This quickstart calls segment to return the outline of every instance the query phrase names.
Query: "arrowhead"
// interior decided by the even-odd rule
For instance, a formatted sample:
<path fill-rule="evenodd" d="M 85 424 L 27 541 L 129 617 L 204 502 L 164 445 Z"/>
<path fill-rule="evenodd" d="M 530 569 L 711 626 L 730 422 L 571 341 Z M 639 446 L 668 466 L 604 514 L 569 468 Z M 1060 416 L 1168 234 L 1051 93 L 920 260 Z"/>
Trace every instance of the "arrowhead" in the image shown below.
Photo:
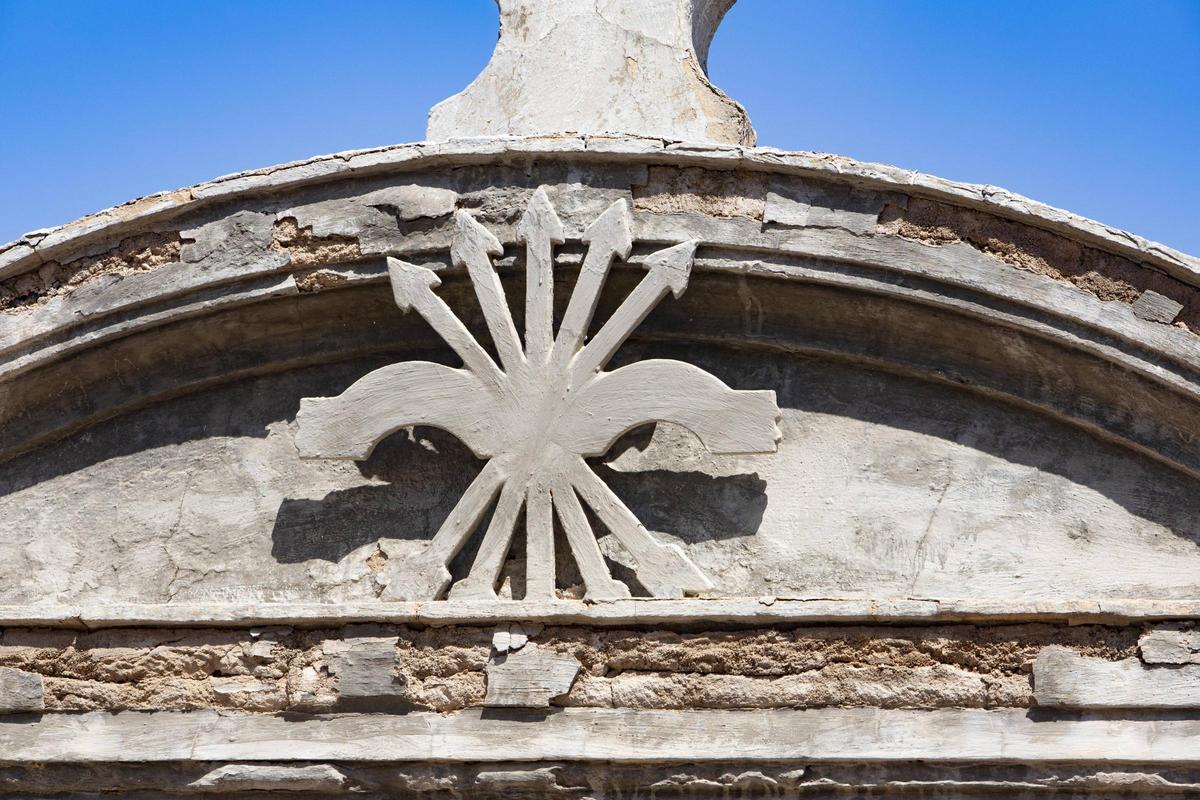
<path fill-rule="evenodd" d="M 517 228 L 517 235 L 521 241 L 528 242 L 544 237 L 554 244 L 562 244 L 565 240 L 563 227 L 543 187 L 539 187 L 532 196 Z"/>
<path fill-rule="evenodd" d="M 468 257 L 474 255 L 495 256 L 503 254 L 503 247 L 495 236 L 465 211 L 461 209 L 455 212 L 455 221 L 457 229 L 454 235 L 451 247 L 452 262 L 458 267 L 466 266 Z"/>
<path fill-rule="evenodd" d="M 396 304 L 403 311 L 410 311 L 416 298 L 422 293 L 429 293 L 434 288 L 440 285 L 440 280 L 432 270 L 390 257 L 387 260 L 389 276 Z"/>
<path fill-rule="evenodd" d="M 677 299 L 686 289 L 693 264 L 695 251 L 699 241 L 691 240 L 675 246 L 654 252 L 645 259 L 646 267 L 651 274 L 658 274 Z"/>
<path fill-rule="evenodd" d="M 583 232 L 582 240 L 590 245 L 594 243 L 601 243 L 609 247 L 623 259 L 627 259 L 632 248 L 633 242 L 631 231 L 631 214 L 627 201 L 622 199 L 616 201 Z"/>

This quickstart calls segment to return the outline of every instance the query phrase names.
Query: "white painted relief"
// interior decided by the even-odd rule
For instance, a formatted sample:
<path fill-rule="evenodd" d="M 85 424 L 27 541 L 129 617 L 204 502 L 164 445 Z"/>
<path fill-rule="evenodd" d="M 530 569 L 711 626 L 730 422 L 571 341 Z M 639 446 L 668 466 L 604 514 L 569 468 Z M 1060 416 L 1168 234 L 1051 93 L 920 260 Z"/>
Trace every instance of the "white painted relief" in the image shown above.
<path fill-rule="evenodd" d="M 775 392 L 735 390 L 700 368 L 674 360 L 645 360 L 608 372 L 603 369 L 627 337 L 670 291 L 678 298 L 686 288 L 697 243 L 690 240 L 647 256 L 647 274 L 589 341 L 586 336 L 613 259 L 628 257 L 632 246 L 629 205 L 623 199 L 612 204 L 582 235 L 589 249 L 557 333 L 552 322 L 554 246 L 564 241 L 563 228 L 544 190 L 536 191 L 527 207 L 517 232 L 526 249 L 527 290 L 524 342 L 518 333 L 492 259 L 504 251 L 496 237 L 464 211 L 457 211 L 451 255 L 454 266 L 467 269 L 499 358 L 498 365 L 435 290 L 441 282 L 431 270 L 390 257 L 389 275 L 396 303 L 404 311 L 415 309 L 462 359 L 463 369 L 426 362 L 400 362 L 369 373 L 337 397 L 302 400 L 297 441 L 302 457 L 365 460 L 380 441 L 399 429 L 420 424 L 450 431 L 487 463 L 422 552 L 396 566 L 381 597 L 388 600 L 439 599 L 496 599 L 495 587 L 524 509 L 526 545 L 526 599 L 555 597 L 555 515 L 586 585 L 586 599 L 628 598 L 630 589 L 611 575 L 584 511 L 585 503 L 630 555 L 637 580 L 655 597 L 677 597 L 706 591 L 712 584 L 678 546 L 659 543 L 583 459 L 603 454 L 623 433 L 649 422 L 670 422 L 688 429 L 714 454 L 774 453 L 780 438 Z M 448 565 L 492 509 L 492 513 L 468 576 L 453 585 Z"/>

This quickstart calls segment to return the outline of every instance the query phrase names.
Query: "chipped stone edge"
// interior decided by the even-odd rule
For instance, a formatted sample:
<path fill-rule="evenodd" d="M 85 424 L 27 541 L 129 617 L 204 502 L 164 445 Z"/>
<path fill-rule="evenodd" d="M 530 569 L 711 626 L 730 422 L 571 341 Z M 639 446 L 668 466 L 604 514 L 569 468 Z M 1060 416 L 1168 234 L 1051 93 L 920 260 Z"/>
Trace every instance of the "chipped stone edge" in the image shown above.
<path fill-rule="evenodd" d="M 847 624 L 880 623 L 891 624 L 1053 622 L 1069 624 L 1127 624 L 1152 621 L 1183 621 L 1200 619 L 1200 601 L 1142 600 L 1137 599 L 1016 601 L 1004 599 L 925 599 L 917 598 L 867 599 L 784 599 L 756 598 L 671 600 L 642 598 L 591 603 L 580 601 L 465 601 L 301 603 L 125 604 L 0 606 L 0 627 L 52 627 L 85 630 L 118 627 L 228 627 L 250 625 L 326 626 L 366 622 L 439 626 L 460 625 L 490 625 L 515 621 L 548 624 L 580 624 L 601 626 L 727 624 L 745 626 L 829 623 Z"/>
<path fill-rule="evenodd" d="M 892 166 L 857 161 L 841 156 L 811 152 L 632 137 L 564 135 L 456 139 L 442 142 L 425 142 L 343 152 L 220 177 L 193 187 L 146 196 L 57 227 L 31 232 L 0 248 L 0 279 L 20 274 L 97 239 L 115 236 L 124 229 L 136 230 L 152 221 L 244 194 L 269 192 L 360 175 L 384 173 L 391 170 L 483 164 L 504 156 L 549 157 L 603 160 L 614 157 L 655 164 L 775 172 L 825 179 L 872 189 L 888 189 L 986 212 L 1052 232 L 1163 271 L 1183 281 L 1200 287 L 1200 259 L 1144 238 L 993 186 L 956 182 Z"/>

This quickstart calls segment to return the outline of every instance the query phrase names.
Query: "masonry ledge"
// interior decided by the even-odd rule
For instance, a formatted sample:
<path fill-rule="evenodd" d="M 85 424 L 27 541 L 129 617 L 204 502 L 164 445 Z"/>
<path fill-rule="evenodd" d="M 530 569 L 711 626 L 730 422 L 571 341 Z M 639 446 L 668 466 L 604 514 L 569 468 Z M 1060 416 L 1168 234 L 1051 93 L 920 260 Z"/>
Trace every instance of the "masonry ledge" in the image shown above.
<path fill-rule="evenodd" d="M 1200 287 L 1200 259 L 1153 241 L 991 185 L 958 182 L 888 165 L 857 161 L 834 154 L 646 138 L 565 133 L 550 136 L 471 138 L 404 144 L 342 152 L 223 176 L 192 187 L 148 195 L 56 227 L 33 231 L 0 248 L 0 280 L 33 270 L 45 262 L 99 240 L 141 230 L 146 225 L 234 197 L 275 191 L 359 175 L 372 175 L 432 166 L 449 166 L 484 163 L 503 157 L 628 161 L 729 170 L 763 171 L 820 178 L 867 188 L 899 190 L 915 196 L 982 211 L 1065 236 L 1080 243 L 1134 260 Z"/>
<path fill-rule="evenodd" d="M 665 599 L 643 598 L 602 602 L 570 601 L 524 601 L 470 602 L 453 600 L 420 602 L 256 603 L 193 603 L 0 606 L 0 627 L 52 627 L 86 630 L 119 627 L 231 627 L 253 625 L 289 625 L 307 627 L 361 623 L 432 625 L 488 625 L 515 621 L 554 624 L 621 625 L 700 625 L 725 624 L 746 627 L 785 624 L 845 623 L 926 624 L 931 622 L 1002 623 L 1034 621 L 1074 624 L 1117 624 L 1200 619 L 1200 601 L 1119 599 L 1018 601 L 1001 598 L 786 598 L 760 597 L 717 599 Z"/>

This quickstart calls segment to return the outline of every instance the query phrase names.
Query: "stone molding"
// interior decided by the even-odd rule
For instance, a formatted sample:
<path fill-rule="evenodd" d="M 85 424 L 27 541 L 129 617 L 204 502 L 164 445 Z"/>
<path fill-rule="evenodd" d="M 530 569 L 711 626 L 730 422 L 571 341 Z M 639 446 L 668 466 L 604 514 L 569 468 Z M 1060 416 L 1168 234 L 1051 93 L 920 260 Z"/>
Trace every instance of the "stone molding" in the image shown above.
<path fill-rule="evenodd" d="M 546 761 L 629 763 L 681 762 L 691 764 L 734 760 L 745 764 L 785 762 L 883 764 L 913 762 L 1018 764 L 1083 763 L 1200 766 L 1200 720 L 1076 714 L 1035 719 L 1027 710 L 948 709 L 928 711 L 834 708 L 828 709 L 753 711 L 656 711 L 596 709 L 470 711 L 398 715 L 360 714 L 278 716 L 197 711 L 56 714 L 0 726 L 0 760 L 43 764 L 220 761 L 352 761 L 356 763 L 435 760 L 444 763 Z"/>
<path fill-rule="evenodd" d="M 342 152 L 224 176 L 192 187 L 154 194 L 99 212 L 61 226 L 34 231 L 0 248 L 0 280 L 33 270 L 46 261 L 106 239 L 139 232 L 150 224 L 237 197 L 314 185 L 341 178 L 436 167 L 490 163 L 500 157 L 528 159 L 555 158 L 704 167 L 712 169 L 762 171 L 817 178 L 871 189 L 892 190 L 981 211 L 1048 231 L 1155 268 L 1188 283 L 1200 286 L 1200 259 L 1139 236 L 1033 200 L 992 185 L 957 182 L 893 166 L 857 161 L 832 154 L 645 138 L 561 134 L 552 136 L 479 138 L 407 144 Z"/>
<path fill-rule="evenodd" d="M 1105 600 L 1083 601 L 1019 601 L 978 599 L 788 599 L 767 597 L 731 599 L 662 599 L 640 598 L 595 602 L 565 601 L 506 601 L 501 603 L 452 600 L 421 602 L 299 603 L 224 603 L 98 604 L 86 606 L 0 606 L 0 627 L 48 627 L 87 630 L 123 627 L 196 627 L 262 625 L 320 626 L 370 622 L 434 625 L 487 625 L 506 622 L 608 626 L 640 626 L 721 623 L 740 626 L 829 623 L 916 623 L 973 622 L 981 623 L 1048 622 L 1127 624 L 1200 618 L 1200 601 Z"/>

